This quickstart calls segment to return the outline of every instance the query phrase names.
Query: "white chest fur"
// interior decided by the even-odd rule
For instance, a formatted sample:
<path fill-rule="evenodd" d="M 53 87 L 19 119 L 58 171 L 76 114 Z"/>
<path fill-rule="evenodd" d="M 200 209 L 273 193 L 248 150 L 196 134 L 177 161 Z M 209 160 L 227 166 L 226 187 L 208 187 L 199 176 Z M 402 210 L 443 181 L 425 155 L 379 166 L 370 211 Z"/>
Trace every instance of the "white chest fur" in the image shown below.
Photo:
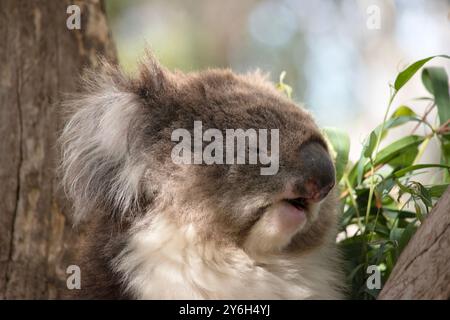
<path fill-rule="evenodd" d="M 336 289 L 337 273 L 331 267 L 330 250 L 326 247 L 298 256 L 289 256 L 280 254 L 254 259 L 239 248 L 219 247 L 211 243 L 198 242 L 194 227 L 187 227 L 182 230 L 163 220 L 159 219 L 152 222 L 150 227 L 141 229 L 132 236 L 125 249 L 114 261 L 114 269 L 121 274 L 127 291 L 138 299 L 337 299 L 342 297 Z"/>

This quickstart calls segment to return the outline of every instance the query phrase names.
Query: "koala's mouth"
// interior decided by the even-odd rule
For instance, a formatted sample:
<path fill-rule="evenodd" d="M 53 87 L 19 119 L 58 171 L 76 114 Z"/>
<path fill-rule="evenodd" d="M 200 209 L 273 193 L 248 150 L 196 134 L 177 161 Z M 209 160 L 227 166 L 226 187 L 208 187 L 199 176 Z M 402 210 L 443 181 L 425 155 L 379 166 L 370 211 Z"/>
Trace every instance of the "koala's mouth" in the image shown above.
<path fill-rule="evenodd" d="M 308 211 L 309 207 L 309 203 L 308 199 L 300 197 L 293 199 L 285 199 L 290 205 L 294 206 L 297 210 L 304 211 Z"/>

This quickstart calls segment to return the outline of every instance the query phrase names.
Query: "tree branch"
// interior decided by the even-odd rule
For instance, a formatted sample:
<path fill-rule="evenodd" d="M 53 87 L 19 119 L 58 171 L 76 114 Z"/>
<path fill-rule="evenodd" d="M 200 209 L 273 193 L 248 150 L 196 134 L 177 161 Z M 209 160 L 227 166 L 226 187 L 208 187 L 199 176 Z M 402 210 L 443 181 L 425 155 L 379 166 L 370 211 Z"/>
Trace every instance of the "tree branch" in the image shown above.
<path fill-rule="evenodd" d="M 449 187 L 412 238 L 400 256 L 388 280 L 378 298 L 381 299 L 450 299 L 450 293 L 450 189 Z"/>

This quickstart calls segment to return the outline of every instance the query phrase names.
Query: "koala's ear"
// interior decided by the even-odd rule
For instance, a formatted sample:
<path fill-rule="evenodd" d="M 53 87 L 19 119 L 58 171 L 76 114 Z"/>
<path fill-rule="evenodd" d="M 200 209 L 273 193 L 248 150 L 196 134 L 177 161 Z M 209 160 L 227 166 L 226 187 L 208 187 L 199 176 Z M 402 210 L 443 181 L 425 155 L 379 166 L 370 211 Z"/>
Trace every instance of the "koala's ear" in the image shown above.
<path fill-rule="evenodd" d="M 82 82 L 82 92 L 71 96 L 62 103 L 63 110 L 68 112 L 68 119 L 61 135 L 60 141 L 62 152 L 60 168 L 64 187 L 67 194 L 74 204 L 74 219 L 76 223 L 97 211 L 116 216 L 122 217 L 140 205 L 142 197 L 142 179 L 146 171 L 145 162 L 138 158 L 139 152 L 133 152 L 134 145 L 129 143 L 128 137 L 135 134 L 133 126 L 142 111 L 142 99 L 129 89 L 131 80 L 127 79 L 117 68 L 103 62 L 100 70 L 86 72 Z"/>
<path fill-rule="evenodd" d="M 171 72 L 160 64 L 154 55 L 148 50 L 147 50 L 142 60 L 139 64 L 139 77 L 134 82 L 134 92 L 142 98 L 154 101 L 166 94 L 170 91 L 173 83 L 173 76 Z"/>

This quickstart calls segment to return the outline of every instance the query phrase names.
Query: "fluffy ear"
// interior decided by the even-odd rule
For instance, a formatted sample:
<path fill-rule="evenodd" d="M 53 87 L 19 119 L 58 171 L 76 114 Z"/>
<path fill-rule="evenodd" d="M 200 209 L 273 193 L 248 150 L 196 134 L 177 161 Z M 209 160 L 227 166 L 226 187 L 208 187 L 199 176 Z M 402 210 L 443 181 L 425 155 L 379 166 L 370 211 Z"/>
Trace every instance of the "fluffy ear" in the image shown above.
<path fill-rule="evenodd" d="M 133 81 L 133 90 L 141 97 L 147 100 L 156 101 L 163 95 L 169 93 L 174 83 L 173 74 L 161 65 L 160 64 L 151 51 L 147 50 L 142 61 L 139 64 L 139 77 Z"/>
<path fill-rule="evenodd" d="M 143 198 L 142 181 L 146 171 L 146 162 L 142 159 L 143 153 L 139 148 L 136 138 L 140 136 L 139 128 L 136 124 L 141 119 L 146 107 L 140 94 L 144 91 L 147 98 L 161 94 L 163 73 L 154 59 L 144 64 L 141 79 L 137 80 L 128 79 L 116 68 L 104 62 L 100 70 L 87 72 L 82 81 L 82 93 L 73 95 L 61 104 L 69 114 L 69 119 L 65 126 L 60 139 L 62 150 L 62 160 L 61 164 L 62 180 L 66 192 L 74 204 L 74 219 L 76 224 L 91 212 L 98 211 L 120 217 L 139 208 Z"/>

